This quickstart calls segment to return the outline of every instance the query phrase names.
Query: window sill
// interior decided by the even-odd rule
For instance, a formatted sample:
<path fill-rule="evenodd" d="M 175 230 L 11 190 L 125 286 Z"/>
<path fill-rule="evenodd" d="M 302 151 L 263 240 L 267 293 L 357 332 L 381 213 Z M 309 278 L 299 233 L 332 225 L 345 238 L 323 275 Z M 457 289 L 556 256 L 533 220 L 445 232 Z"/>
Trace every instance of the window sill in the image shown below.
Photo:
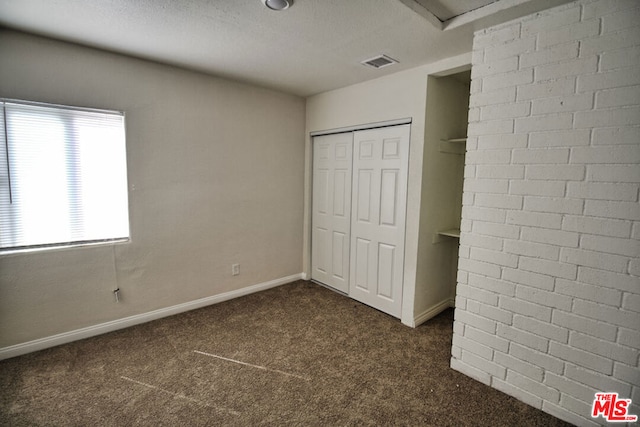
<path fill-rule="evenodd" d="M 26 253 L 46 252 L 56 250 L 60 250 L 73 249 L 83 247 L 87 247 L 110 246 L 132 242 L 130 238 L 122 238 L 120 239 L 114 239 L 102 241 L 80 242 L 74 243 L 33 246 L 18 248 L 9 248 L 0 250 L 0 257 L 7 255 L 25 254 Z"/>

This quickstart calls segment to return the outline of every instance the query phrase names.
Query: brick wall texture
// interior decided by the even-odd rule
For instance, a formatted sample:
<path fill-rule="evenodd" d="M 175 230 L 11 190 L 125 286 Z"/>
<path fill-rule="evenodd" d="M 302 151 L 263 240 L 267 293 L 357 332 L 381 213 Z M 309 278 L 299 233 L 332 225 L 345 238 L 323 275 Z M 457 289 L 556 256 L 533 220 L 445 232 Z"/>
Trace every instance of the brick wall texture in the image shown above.
<path fill-rule="evenodd" d="M 640 201 L 640 0 L 581 0 L 475 33 L 473 48 L 473 61 L 456 304 L 451 366 L 467 375 L 578 426 L 605 424 L 604 418 L 591 419 L 591 406 L 596 392 L 614 392 L 633 401 L 630 413 L 640 415 Z"/>

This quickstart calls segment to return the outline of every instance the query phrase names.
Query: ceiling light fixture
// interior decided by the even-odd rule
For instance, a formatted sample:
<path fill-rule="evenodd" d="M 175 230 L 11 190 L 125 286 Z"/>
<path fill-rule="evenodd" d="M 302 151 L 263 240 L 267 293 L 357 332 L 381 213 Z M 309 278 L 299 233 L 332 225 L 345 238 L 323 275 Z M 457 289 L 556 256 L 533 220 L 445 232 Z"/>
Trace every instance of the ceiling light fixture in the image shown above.
<path fill-rule="evenodd" d="M 271 10 L 279 11 L 287 9 L 293 4 L 293 0 L 261 0 L 264 5 Z"/>

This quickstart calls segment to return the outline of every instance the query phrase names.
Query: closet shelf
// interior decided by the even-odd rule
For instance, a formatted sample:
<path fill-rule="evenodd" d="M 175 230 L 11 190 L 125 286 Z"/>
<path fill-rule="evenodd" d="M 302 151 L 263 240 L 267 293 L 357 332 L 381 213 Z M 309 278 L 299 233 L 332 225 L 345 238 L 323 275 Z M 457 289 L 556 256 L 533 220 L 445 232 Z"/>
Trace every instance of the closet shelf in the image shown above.
<path fill-rule="evenodd" d="M 460 236 L 460 230 L 458 229 L 449 229 L 447 230 L 439 231 L 438 234 L 444 236 L 456 238 L 459 238 Z"/>
<path fill-rule="evenodd" d="M 464 154 L 466 150 L 466 145 L 465 143 L 467 139 L 465 136 L 464 138 L 442 139 L 440 141 L 439 147 L 439 151 L 443 153 L 456 154 Z"/>

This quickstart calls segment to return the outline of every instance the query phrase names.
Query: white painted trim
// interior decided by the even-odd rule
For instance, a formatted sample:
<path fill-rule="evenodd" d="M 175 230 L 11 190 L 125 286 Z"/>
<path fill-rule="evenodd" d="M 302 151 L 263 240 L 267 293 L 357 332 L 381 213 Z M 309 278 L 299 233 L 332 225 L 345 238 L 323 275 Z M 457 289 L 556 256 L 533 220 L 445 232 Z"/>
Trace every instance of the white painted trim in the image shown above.
<path fill-rule="evenodd" d="M 349 126 L 345 127 L 326 130 L 314 131 L 310 132 L 311 137 L 350 132 L 362 130 L 367 130 L 377 128 L 385 127 L 408 124 L 412 123 L 412 118 L 401 118 L 403 119 L 398 119 L 380 122 Z"/>
<path fill-rule="evenodd" d="M 435 305 L 431 307 L 422 313 L 415 317 L 413 323 L 414 323 L 413 327 L 416 327 L 434 317 L 442 312 L 448 308 L 455 306 L 455 299 L 446 299 Z"/>
<path fill-rule="evenodd" d="M 453 17 L 443 22 L 443 30 L 450 30 L 492 15 L 504 10 L 530 2 L 532 0 L 502 0 L 500 1 L 491 3 L 487 5 Z"/>
<path fill-rule="evenodd" d="M 212 296 L 124 318 L 51 336 L 7 347 L 0 348 L 0 360 L 6 359 L 52 347 L 95 336 L 151 321 L 218 303 L 265 290 L 303 279 L 304 274 L 297 274 L 273 280 Z"/>
<path fill-rule="evenodd" d="M 472 66 L 471 63 L 467 63 L 469 64 L 464 64 L 457 67 L 447 69 L 442 71 L 429 74 L 429 76 L 440 77 L 451 76 L 449 75 L 456 74 L 462 72 L 471 70 Z"/>
<path fill-rule="evenodd" d="M 443 29 L 443 22 L 436 16 L 430 11 L 415 0 L 398 0 L 403 4 L 422 17 L 437 30 L 442 31 Z"/>
<path fill-rule="evenodd" d="M 570 0 L 500 0 L 451 18 L 442 22 L 442 30 L 447 31 L 469 24 L 476 24 L 476 29 L 485 28 L 496 25 L 537 12 L 561 5 L 566 3 L 570 3 Z M 477 26 L 479 21 L 486 18 L 489 20 Z"/>

